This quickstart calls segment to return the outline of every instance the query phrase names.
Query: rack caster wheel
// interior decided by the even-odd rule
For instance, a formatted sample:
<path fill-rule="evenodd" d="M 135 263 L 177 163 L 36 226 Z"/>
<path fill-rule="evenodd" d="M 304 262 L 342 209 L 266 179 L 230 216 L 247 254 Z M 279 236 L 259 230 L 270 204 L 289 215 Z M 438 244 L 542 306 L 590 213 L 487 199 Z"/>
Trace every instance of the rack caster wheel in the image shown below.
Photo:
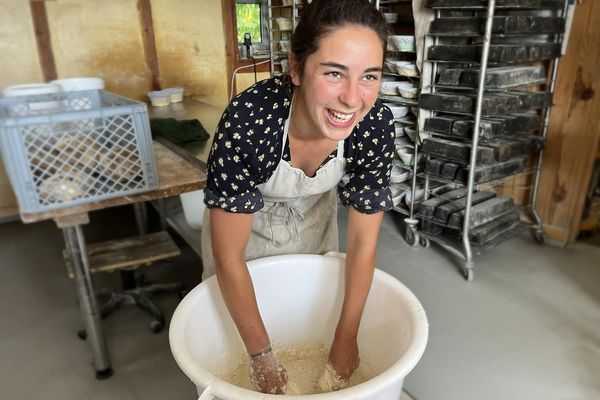
<path fill-rule="evenodd" d="M 164 328 L 164 323 L 161 322 L 157 320 L 153 320 L 152 322 L 151 320 L 150 327 L 151 331 L 156 334 L 160 333 Z"/>
<path fill-rule="evenodd" d="M 87 338 L 87 333 L 85 329 L 84 329 L 77 331 L 77 337 L 78 335 L 79 339 L 85 341 Z"/>
<path fill-rule="evenodd" d="M 423 237 L 419 237 L 419 243 L 421 247 L 426 248 L 430 247 L 430 240 L 428 239 Z"/>
<path fill-rule="evenodd" d="M 408 245 L 409 244 L 411 246 L 416 246 L 418 242 L 418 238 L 415 232 L 411 227 L 407 227 L 406 232 L 405 239 Z"/>
<path fill-rule="evenodd" d="M 467 281 L 472 281 L 474 277 L 474 273 L 472 268 L 465 268 L 464 274 Z"/>
<path fill-rule="evenodd" d="M 538 244 L 543 245 L 545 240 L 542 232 L 538 230 L 537 230 L 533 232 L 533 235 L 534 239 Z"/>
<path fill-rule="evenodd" d="M 109 378 L 113 375 L 113 371 L 111 367 L 109 367 L 103 370 L 97 370 L 95 375 L 97 380 L 104 380 Z"/>

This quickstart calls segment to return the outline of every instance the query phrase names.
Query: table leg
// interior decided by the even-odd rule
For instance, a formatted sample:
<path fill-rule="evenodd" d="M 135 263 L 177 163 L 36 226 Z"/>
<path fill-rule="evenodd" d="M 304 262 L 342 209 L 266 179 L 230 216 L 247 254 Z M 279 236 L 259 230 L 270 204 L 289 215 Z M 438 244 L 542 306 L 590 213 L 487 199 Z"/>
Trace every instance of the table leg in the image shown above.
<path fill-rule="evenodd" d="M 147 210 L 146 205 L 143 201 L 139 203 L 134 203 L 133 206 L 137 229 L 139 234 L 142 235 L 148 233 L 148 227 Z"/>
<path fill-rule="evenodd" d="M 94 290 L 90 271 L 85 242 L 82 229 L 80 225 L 62 228 L 66 245 L 66 249 L 71 261 L 75 278 L 77 294 L 82 315 L 84 322 L 87 335 L 87 339 L 92 349 L 93 355 L 93 364 L 96 371 L 96 379 L 108 379 L 113 373 L 101 329 L 101 317 Z"/>
<path fill-rule="evenodd" d="M 156 201 L 158 205 L 158 210 L 160 222 L 160 229 L 162 230 L 166 230 L 168 229 L 168 225 L 166 219 L 166 203 L 164 198 L 161 198 Z"/>

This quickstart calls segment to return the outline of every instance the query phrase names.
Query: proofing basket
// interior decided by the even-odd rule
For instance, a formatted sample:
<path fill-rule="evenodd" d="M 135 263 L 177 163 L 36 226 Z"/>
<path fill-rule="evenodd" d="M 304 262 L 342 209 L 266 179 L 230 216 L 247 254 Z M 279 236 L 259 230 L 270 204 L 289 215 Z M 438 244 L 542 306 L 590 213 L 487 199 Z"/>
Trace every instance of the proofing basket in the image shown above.
<path fill-rule="evenodd" d="M 21 212 L 28 213 L 40 212 L 148 191 L 158 187 L 158 179 L 146 104 L 101 90 L 88 90 L 39 95 L 24 96 L 0 99 L 0 148 L 5 167 L 18 201 Z"/>

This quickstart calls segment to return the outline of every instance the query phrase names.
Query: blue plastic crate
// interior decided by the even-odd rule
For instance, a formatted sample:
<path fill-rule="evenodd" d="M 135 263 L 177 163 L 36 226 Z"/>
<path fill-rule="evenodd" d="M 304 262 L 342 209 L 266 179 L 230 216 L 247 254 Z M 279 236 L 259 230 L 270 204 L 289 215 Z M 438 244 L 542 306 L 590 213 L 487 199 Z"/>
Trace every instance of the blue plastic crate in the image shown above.
<path fill-rule="evenodd" d="M 0 99 L 0 148 L 5 166 L 22 212 L 30 213 L 45 211 L 149 191 L 158 187 L 158 177 L 146 104 L 112 94 L 102 90 L 90 90 Z"/>

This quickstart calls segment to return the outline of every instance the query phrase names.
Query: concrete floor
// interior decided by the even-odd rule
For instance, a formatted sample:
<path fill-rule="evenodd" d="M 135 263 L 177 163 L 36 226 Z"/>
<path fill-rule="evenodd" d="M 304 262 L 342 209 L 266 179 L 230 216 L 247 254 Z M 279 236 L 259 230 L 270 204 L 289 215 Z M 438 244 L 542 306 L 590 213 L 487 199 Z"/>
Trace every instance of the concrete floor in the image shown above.
<path fill-rule="evenodd" d="M 380 268 L 394 275 L 413 291 L 423 304 L 430 322 L 429 343 L 422 360 L 405 381 L 405 389 L 417 400 L 543 399 L 584 400 L 600 398 L 600 278 L 600 247 L 581 245 L 568 250 L 547 246 L 539 246 L 526 235 L 512 239 L 476 258 L 475 281 L 467 282 L 462 278 L 459 262 L 434 245 L 427 249 L 409 247 L 400 236 L 399 222 L 403 218 L 389 213 L 384 220 L 378 250 Z M 149 328 L 150 318 L 134 308 L 126 307 L 106 319 L 103 326 L 115 374 L 110 380 L 95 381 L 91 366 L 91 354 L 86 343 L 77 338 L 76 331 L 82 328 L 72 282 L 67 278 L 61 257 L 62 235 L 50 221 L 27 226 L 16 222 L 0 225 L 0 399 L 96 399 L 197 399 L 194 387 L 180 371 L 171 357 L 167 332 L 152 334 Z M 190 288 L 199 281 L 201 273 L 197 256 L 182 244 L 182 256 L 145 269 L 146 275 L 155 282 L 184 281 Z M 120 208 L 92 214 L 92 222 L 86 229 L 87 241 L 92 242 L 136 233 L 129 208 Z M 118 274 L 103 274 L 95 277 L 96 287 L 119 287 Z M 176 296 L 167 295 L 156 300 L 169 317 L 179 301 Z M 343 232 L 345 213 L 343 209 L 340 217 Z"/>

